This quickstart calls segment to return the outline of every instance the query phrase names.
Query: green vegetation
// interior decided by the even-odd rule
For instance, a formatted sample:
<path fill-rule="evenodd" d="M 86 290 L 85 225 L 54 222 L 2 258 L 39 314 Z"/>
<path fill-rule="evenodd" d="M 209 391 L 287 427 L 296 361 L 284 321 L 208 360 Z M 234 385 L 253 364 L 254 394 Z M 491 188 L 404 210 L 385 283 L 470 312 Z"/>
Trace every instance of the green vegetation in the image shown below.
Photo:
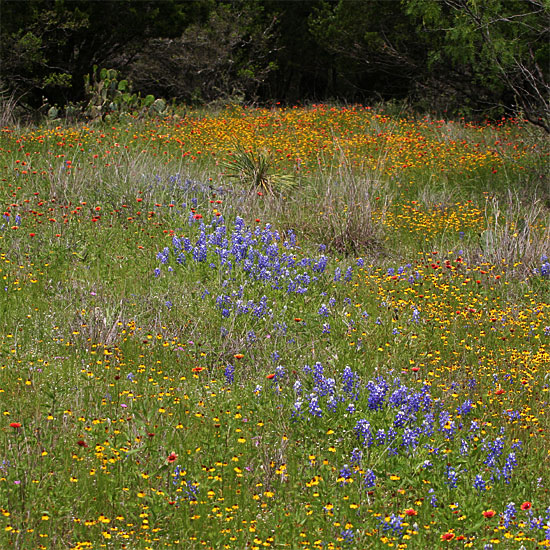
<path fill-rule="evenodd" d="M 228 549 L 465 548 L 540 548 L 550 545 L 549 486 L 550 203 L 547 145 L 541 130 L 517 118 L 479 125 L 437 119 L 400 117 L 369 107 L 316 105 L 310 108 L 177 110 L 163 119 L 127 114 L 125 120 L 66 125 L 57 120 L 38 127 L 4 127 L 1 137 L 0 308 L 0 548 Z M 278 181 L 294 183 L 283 190 Z"/>

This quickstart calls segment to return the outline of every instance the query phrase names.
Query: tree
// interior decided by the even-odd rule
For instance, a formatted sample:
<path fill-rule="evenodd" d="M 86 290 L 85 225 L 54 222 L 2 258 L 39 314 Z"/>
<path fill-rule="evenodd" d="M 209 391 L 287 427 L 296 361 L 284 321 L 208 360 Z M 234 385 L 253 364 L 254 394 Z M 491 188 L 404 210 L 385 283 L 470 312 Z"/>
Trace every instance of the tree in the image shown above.
<path fill-rule="evenodd" d="M 500 109 L 520 111 L 530 122 L 550 131 L 550 1 L 545 0 L 405 0 L 407 12 L 420 23 L 418 31 L 422 30 L 435 36 L 429 52 L 429 61 L 432 71 L 443 64 L 448 64 L 469 83 L 471 89 L 481 96 L 488 96 Z M 460 89 L 460 79 L 455 88 Z"/>
<path fill-rule="evenodd" d="M 181 102 L 194 103 L 212 102 L 216 100 L 243 99 L 253 101 L 257 99 L 257 92 L 269 73 L 275 69 L 273 61 L 275 18 L 263 18 L 260 7 L 256 3 L 235 1 L 231 3 L 221 3 L 211 10 L 205 21 L 190 25 L 178 36 L 169 38 L 155 37 L 149 40 L 146 47 L 127 62 L 128 75 L 136 88 L 145 92 L 172 98 Z"/>

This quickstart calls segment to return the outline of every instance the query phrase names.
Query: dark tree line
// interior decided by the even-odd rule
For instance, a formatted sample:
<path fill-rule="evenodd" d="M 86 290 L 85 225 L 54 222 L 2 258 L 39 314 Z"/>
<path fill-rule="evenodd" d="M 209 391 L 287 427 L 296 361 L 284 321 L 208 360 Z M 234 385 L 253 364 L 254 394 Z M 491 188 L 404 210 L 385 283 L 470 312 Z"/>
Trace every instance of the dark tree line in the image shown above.
<path fill-rule="evenodd" d="M 295 0 L 1 0 L 0 39 L 1 57 L 0 94 L 13 96 L 21 107 L 31 111 L 45 104 L 61 106 L 85 100 L 84 76 L 91 73 L 94 66 L 117 69 L 123 77 L 131 81 L 135 92 L 191 104 L 232 101 L 262 104 L 336 100 L 351 102 L 371 102 L 377 100 L 405 100 L 417 108 L 476 117 L 518 113 L 549 131 L 550 7 L 549 0 Z"/>

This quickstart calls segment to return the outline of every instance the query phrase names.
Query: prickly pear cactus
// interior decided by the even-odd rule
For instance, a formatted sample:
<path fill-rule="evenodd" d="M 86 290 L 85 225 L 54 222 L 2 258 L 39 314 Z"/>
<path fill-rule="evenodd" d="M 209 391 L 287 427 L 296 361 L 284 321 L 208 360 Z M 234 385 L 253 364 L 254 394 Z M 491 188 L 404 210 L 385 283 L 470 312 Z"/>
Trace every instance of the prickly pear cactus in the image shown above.
<path fill-rule="evenodd" d="M 117 118 L 123 114 L 131 114 L 135 116 L 152 115 L 162 115 L 166 109 L 165 100 L 157 99 L 150 94 L 143 98 L 138 94 L 132 93 L 130 81 L 124 79 L 119 80 L 120 74 L 117 70 L 103 68 L 99 70 L 94 64 L 92 75 L 85 75 L 85 91 L 88 98 L 88 103 L 85 109 L 84 114 L 93 120 L 101 119 L 110 121 Z"/>

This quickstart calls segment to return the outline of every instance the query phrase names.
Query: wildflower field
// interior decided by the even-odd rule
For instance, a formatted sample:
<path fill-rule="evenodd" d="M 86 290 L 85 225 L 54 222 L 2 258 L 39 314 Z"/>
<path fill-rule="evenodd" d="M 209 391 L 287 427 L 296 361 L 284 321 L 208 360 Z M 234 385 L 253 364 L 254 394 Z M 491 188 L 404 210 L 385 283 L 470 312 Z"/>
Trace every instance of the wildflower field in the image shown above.
<path fill-rule="evenodd" d="M 401 117 L 370 108 L 316 105 L 307 108 L 190 110 L 162 119 L 127 119 L 112 123 L 3 128 L 0 140 L 1 193 L 0 248 L 0 547 L 23 549 L 287 549 L 424 548 L 526 549 L 550 546 L 550 197 L 547 141 L 518 119 L 482 124 Z"/>

